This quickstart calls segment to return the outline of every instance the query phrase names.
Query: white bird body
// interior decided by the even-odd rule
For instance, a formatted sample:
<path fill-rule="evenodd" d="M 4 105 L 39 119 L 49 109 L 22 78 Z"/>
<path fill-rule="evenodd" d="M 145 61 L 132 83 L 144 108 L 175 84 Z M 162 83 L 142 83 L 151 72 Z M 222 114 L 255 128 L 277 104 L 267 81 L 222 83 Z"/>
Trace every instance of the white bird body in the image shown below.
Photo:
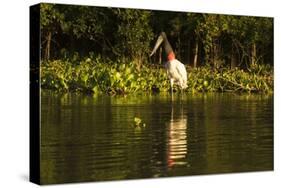
<path fill-rule="evenodd" d="M 172 88 L 174 83 L 180 86 L 181 89 L 183 89 L 187 88 L 187 74 L 185 66 L 181 62 L 176 59 L 174 59 L 167 62 L 166 61 L 165 67 L 167 71 L 168 76 L 170 80 L 171 88 Z"/>
<path fill-rule="evenodd" d="M 171 92 L 173 92 L 173 85 L 174 83 L 180 86 L 181 89 L 183 89 L 187 88 L 187 74 L 185 66 L 181 62 L 176 59 L 175 60 L 175 55 L 171 46 L 169 42 L 165 33 L 166 32 L 161 32 L 157 40 L 153 50 L 150 55 L 151 56 L 153 55 L 162 43 L 164 43 L 163 44 L 168 61 L 169 62 L 165 63 L 165 67 L 167 71 L 168 76 L 170 80 L 171 88 Z"/>

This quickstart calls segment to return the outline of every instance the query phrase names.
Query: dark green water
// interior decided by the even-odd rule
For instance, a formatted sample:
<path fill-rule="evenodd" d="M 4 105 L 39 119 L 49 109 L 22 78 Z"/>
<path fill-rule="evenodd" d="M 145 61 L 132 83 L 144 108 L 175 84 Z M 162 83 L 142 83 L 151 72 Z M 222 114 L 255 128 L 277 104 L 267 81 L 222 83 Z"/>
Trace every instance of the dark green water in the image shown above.
<path fill-rule="evenodd" d="M 198 94 L 194 95 L 190 94 L 182 96 L 175 94 L 172 99 L 169 94 L 151 95 L 120 96 L 114 97 L 104 96 L 96 97 L 78 94 L 57 94 L 47 91 L 42 92 L 41 107 L 41 178 L 42 184 L 88 181 L 115 180 L 205 174 L 273 170 L 273 95 L 267 95 L 207 94 L 209 95 Z M 141 118 L 142 122 L 140 126 L 135 126 L 134 117 Z"/>

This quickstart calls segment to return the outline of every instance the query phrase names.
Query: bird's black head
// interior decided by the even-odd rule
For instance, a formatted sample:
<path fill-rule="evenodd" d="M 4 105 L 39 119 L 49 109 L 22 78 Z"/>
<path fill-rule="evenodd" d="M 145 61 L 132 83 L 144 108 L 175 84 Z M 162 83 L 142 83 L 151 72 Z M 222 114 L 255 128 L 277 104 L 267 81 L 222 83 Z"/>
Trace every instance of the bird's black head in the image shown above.
<path fill-rule="evenodd" d="M 151 56 L 153 55 L 162 43 L 164 44 L 164 48 L 167 56 L 171 53 L 173 53 L 173 50 L 168 40 L 165 32 L 161 32 L 159 35 L 153 50 L 150 55 Z"/>

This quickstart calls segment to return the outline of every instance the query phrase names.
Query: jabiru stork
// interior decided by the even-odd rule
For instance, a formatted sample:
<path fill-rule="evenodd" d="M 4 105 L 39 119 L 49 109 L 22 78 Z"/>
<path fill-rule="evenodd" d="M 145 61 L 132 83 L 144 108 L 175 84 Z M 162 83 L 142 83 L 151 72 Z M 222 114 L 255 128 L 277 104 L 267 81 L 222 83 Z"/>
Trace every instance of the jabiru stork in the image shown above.
<path fill-rule="evenodd" d="M 157 40 L 152 52 L 151 51 L 150 57 L 155 53 L 161 44 L 163 44 L 167 58 L 167 62 L 165 63 L 165 67 L 167 71 L 167 74 L 170 80 L 171 92 L 172 94 L 173 92 L 173 85 L 174 83 L 178 85 L 182 89 L 180 90 L 187 88 L 187 74 L 185 66 L 180 61 L 175 58 L 175 55 L 173 50 L 169 42 L 165 33 L 166 32 L 161 32 Z"/>

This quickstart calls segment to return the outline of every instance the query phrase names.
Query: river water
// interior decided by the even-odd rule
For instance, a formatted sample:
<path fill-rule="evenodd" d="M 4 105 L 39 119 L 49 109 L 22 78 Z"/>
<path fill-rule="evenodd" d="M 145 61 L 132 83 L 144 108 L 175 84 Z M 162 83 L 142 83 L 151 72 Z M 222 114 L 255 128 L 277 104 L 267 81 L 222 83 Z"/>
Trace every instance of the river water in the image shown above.
<path fill-rule="evenodd" d="M 46 184 L 70 182 L 116 180 L 143 178 L 180 176 L 206 174 L 273 170 L 273 95 L 225 94 L 176 94 L 172 96 L 168 93 L 154 95 L 144 94 L 124 96 L 92 96 L 80 94 L 60 94 L 50 91 L 41 91 L 41 183 Z"/>

